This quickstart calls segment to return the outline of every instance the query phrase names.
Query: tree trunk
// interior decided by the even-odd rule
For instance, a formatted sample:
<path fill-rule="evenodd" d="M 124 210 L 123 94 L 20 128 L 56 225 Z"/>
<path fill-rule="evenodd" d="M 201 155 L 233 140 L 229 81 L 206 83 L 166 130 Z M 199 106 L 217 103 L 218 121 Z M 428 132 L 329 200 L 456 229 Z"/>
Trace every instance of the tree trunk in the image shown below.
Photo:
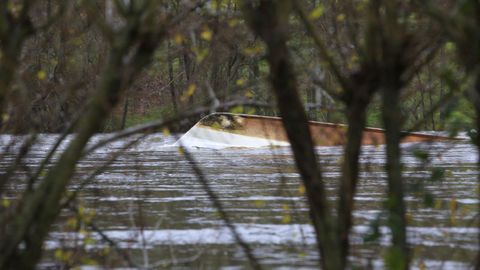
<path fill-rule="evenodd" d="M 173 56 L 171 50 L 171 45 L 169 40 L 167 43 L 168 64 L 169 84 L 170 93 L 172 101 L 174 112 L 176 114 L 178 113 L 177 100 L 176 96 L 175 81 L 173 67 L 173 60 L 174 62 Z"/>
<path fill-rule="evenodd" d="M 122 118 L 120 128 L 120 130 L 126 129 L 125 128 L 128 115 L 129 103 L 129 99 L 128 95 L 125 95 L 125 99 L 123 109 Z"/>
<path fill-rule="evenodd" d="M 291 3 L 287 0 L 262 0 L 256 8 L 245 3 L 244 10 L 251 28 L 265 41 L 268 49 L 267 59 L 270 67 L 270 82 L 275 95 L 284 126 L 291 145 L 298 170 L 305 186 L 310 210 L 310 215 L 316 234 L 316 239 L 321 255 L 321 263 L 324 269 L 341 269 L 341 254 L 332 214 L 328 205 L 321 172 L 316 157 L 305 111 L 297 91 L 296 76 L 290 61 L 288 49 L 286 44 L 287 38 L 288 17 Z"/>
<path fill-rule="evenodd" d="M 363 135 L 363 130 L 366 123 L 366 113 L 368 102 L 357 101 L 347 106 L 347 117 L 348 121 L 347 140 L 343 157 L 342 176 L 340 184 L 339 195 L 338 224 L 338 233 L 341 241 L 342 261 L 342 269 L 346 268 L 349 251 L 349 235 L 352 224 L 352 214 L 354 207 L 354 198 L 358 181 L 359 167 L 359 160 Z"/>
<path fill-rule="evenodd" d="M 100 90 L 92 102 L 89 109 L 79 125 L 79 132 L 56 164 L 47 174 L 45 178 L 32 196 L 26 199 L 14 221 L 15 226 L 7 230 L 1 249 L 0 268 L 23 269 L 33 269 L 41 254 L 41 248 L 43 241 L 49 230 L 51 224 L 60 211 L 59 204 L 65 190 L 74 171 L 76 163 L 80 158 L 83 148 L 94 133 L 100 128 L 108 113 L 115 103 L 118 97 L 117 91 L 120 87 L 121 61 L 121 55 L 113 55 L 110 59 L 109 67 L 104 75 Z M 25 242 L 25 248 L 21 250 L 16 249 L 21 241 Z"/>
<path fill-rule="evenodd" d="M 136 31 L 140 26 L 139 21 L 132 18 L 125 27 L 124 32 L 120 33 L 110 52 L 109 59 L 100 84 L 85 113 L 78 123 L 76 136 L 42 180 L 37 189 L 31 193 L 25 193 L 23 201 L 17 210 L 14 220 L 0 220 L 0 224 L 5 225 L 0 232 L 0 269 L 33 269 L 41 256 L 43 241 L 47 235 L 51 225 L 59 214 L 61 202 L 75 169 L 77 163 L 82 156 L 84 148 L 92 135 L 99 130 L 118 100 L 121 91 L 131 84 L 133 79 L 143 66 L 149 63 L 152 55 L 156 47 L 159 36 L 153 32 L 143 32 L 140 37 Z M 124 61 L 126 55 L 132 55 L 128 63 Z M 136 51 L 132 54 L 132 48 L 135 44 Z"/>
<path fill-rule="evenodd" d="M 387 267 L 391 269 L 408 269 L 409 265 L 409 250 L 407 240 L 404 195 L 404 189 L 402 175 L 400 140 L 401 136 L 401 114 L 399 105 L 400 93 L 400 88 L 397 83 L 391 83 L 383 89 L 383 106 L 382 111 L 385 130 L 386 142 L 386 167 L 388 186 L 388 190 L 387 207 L 389 211 L 388 225 L 391 231 L 392 237 L 392 245 L 389 249 L 386 259 Z"/>
<path fill-rule="evenodd" d="M 477 168 L 479 168 L 480 170 L 480 135 L 478 134 L 480 131 L 480 73 L 476 75 L 475 88 L 473 95 L 474 95 L 474 105 L 476 113 L 476 125 L 477 131 L 476 136 L 474 139 L 474 143 L 476 144 L 478 153 L 477 162 Z M 477 254 L 475 268 L 476 270 L 480 270 L 480 251 L 477 251 Z M 477 180 L 480 186 L 480 173 L 478 176 L 478 180 Z M 478 240 L 480 244 L 480 231 L 479 229 Z M 479 210 L 480 208 L 480 203 L 479 201 L 478 208 Z M 479 222 L 478 228 L 480 228 L 480 224 Z"/>
<path fill-rule="evenodd" d="M 13 22 L 13 25 L 7 25 L 8 29 L 5 33 L 0 33 L 0 51 L 1 55 L 0 60 L 0 129 L 3 125 L 3 115 L 6 110 L 6 97 L 9 91 L 14 78 L 24 41 L 29 35 L 33 33 L 33 28 L 28 17 L 24 18 L 21 18 L 17 21 Z M 0 4 L 0 12 L 4 7 L 5 3 Z M 12 15 L 7 12 L 7 15 L 1 14 L 0 16 L 3 16 L 7 17 Z M 3 18 L 0 23 L 4 23 Z"/>

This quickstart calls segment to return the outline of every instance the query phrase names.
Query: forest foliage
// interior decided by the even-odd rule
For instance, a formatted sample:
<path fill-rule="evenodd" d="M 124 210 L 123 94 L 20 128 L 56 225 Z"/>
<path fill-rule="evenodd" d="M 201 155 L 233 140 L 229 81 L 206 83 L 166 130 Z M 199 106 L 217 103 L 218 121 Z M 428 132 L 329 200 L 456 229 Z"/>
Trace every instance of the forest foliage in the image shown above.
<path fill-rule="evenodd" d="M 151 65 L 141 72 L 138 81 L 127 90 L 103 130 L 109 131 L 144 122 L 180 111 L 195 105 L 209 105 L 213 93 L 220 102 L 232 100 L 253 100 L 273 108 L 260 108 L 255 114 L 277 115 L 265 79 L 268 75 L 268 66 L 264 58 L 265 45 L 248 30 L 236 1 L 208 1 L 168 30 L 168 39 L 157 48 Z M 15 41 L 11 40 L 13 52 L 3 52 L 16 58 L 16 71 L 3 113 L 3 132 L 24 133 L 33 128 L 41 132 L 61 132 L 85 103 L 98 82 L 98 76 L 106 60 L 109 43 L 97 16 L 111 16 L 111 24 L 121 23 L 113 6 L 106 14 L 104 2 L 86 1 L 61 3 L 51 0 L 37 2 L 28 12 L 36 29 Z M 423 40 L 434 52 L 423 68 L 415 72 L 402 95 L 406 127 L 418 130 L 468 130 L 474 127 L 471 121 L 474 109 L 465 94 L 466 84 L 465 74 L 457 60 L 456 45 L 446 37 L 440 22 L 431 17 L 422 5 L 411 3 L 402 18 Z M 291 14 L 288 43 L 299 78 L 299 90 L 308 112 L 309 119 L 330 122 L 345 122 L 342 103 L 338 99 L 340 85 L 328 63 L 315 47 L 315 39 L 311 37 L 299 18 Z M 345 74 L 357 70 L 365 57 L 364 38 L 361 34 L 366 31 L 368 17 L 365 13 L 369 1 L 345 1 L 341 3 L 334 1 L 305 1 L 304 8 L 325 44 L 325 48 L 337 64 L 336 69 Z M 375 96 L 366 119 L 369 126 L 382 127 L 378 100 Z M 168 1 L 160 4 L 171 15 L 181 13 L 181 2 Z M 13 1 L 5 7 L 15 10 L 21 7 L 21 1 Z M 238 106 L 233 112 L 255 112 Z M 445 2 L 445 11 L 450 3 Z"/>

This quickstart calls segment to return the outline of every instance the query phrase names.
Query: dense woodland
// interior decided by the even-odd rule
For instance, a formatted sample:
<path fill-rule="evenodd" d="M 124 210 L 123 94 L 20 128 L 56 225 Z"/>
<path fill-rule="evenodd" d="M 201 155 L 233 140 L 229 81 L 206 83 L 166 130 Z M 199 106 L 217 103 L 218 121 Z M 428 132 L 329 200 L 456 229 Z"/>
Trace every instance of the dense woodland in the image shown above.
<path fill-rule="evenodd" d="M 111 131 L 172 115 L 195 106 L 211 105 L 213 99 L 223 103 L 231 101 L 259 102 L 256 114 L 275 115 L 277 111 L 266 81 L 269 70 L 265 56 L 266 46 L 246 25 L 238 3 L 234 1 L 207 1 L 165 30 L 165 41 L 159 44 L 152 56 L 152 63 L 138 74 L 138 78 L 122 94 L 113 114 L 102 127 L 102 131 Z M 28 11 L 29 21 L 19 29 L 10 29 L 12 22 L 5 18 L 5 55 L 13 58 L 16 72 L 5 79 L 11 89 L 5 97 L 2 130 L 8 133 L 26 133 L 33 129 L 40 132 L 60 132 L 68 127 L 77 112 L 83 108 L 90 94 L 97 86 L 101 72 L 107 58 L 111 35 L 105 28 L 110 25 L 113 31 L 123 23 L 114 4 L 101 1 L 59 2 L 51 1 L 34 1 Z M 291 13 L 288 46 L 298 79 L 299 94 L 311 120 L 346 123 L 341 95 L 343 86 L 336 76 L 358 73 L 363 61 L 369 61 L 366 40 L 369 29 L 368 1 L 307 1 L 303 4 L 305 13 L 312 25 L 306 25 L 298 15 Z M 465 96 L 465 73 L 458 63 L 456 44 L 446 36 L 443 19 L 447 14 L 436 13 L 451 11 L 447 1 L 441 6 L 435 5 L 435 14 L 424 4 L 403 4 L 401 19 L 412 35 L 417 36 L 418 56 L 410 61 L 423 62 L 420 67 L 411 71 L 401 96 L 406 128 L 418 130 L 443 130 L 472 128 L 473 107 Z M 374 96 L 367 117 L 368 126 L 382 127 L 379 99 Z M 186 10 L 181 1 L 166 1 L 157 5 L 171 16 L 180 16 Z M 5 3 L 7 9 L 22 9 L 22 0 Z M 11 40 L 12 31 L 21 31 L 17 40 Z M 255 112 L 239 107 L 231 109 L 236 112 Z M 99 18 L 105 19 L 101 24 Z M 320 49 L 318 39 L 322 42 Z"/>
<path fill-rule="evenodd" d="M 480 146 L 480 138 L 475 135 L 480 123 L 480 1 L 320 0 L 307 1 L 273 0 L 214 0 L 208 1 L 100 0 L 63 1 L 59 0 L 6 0 L 0 2 L 0 128 L 2 134 L 26 134 L 21 150 L 7 171 L 0 172 L 0 199 L 5 185 L 15 180 L 15 172 L 21 169 L 22 160 L 40 133 L 60 133 L 59 143 L 70 133 L 77 134 L 64 151 L 54 148 L 29 178 L 25 189 L 17 199 L 0 206 L 0 269 L 33 269 L 41 258 L 43 242 L 60 212 L 75 199 L 65 192 L 79 160 L 91 150 L 85 146 L 95 133 L 116 131 L 123 137 L 137 133 L 186 130 L 202 116 L 215 111 L 282 116 L 305 189 L 323 269 L 348 269 L 349 233 L 352 223 L 353 199 L 358 181 L 362 131 L 365 126 L 383 127 L 386 133 L 386 170 L 388 177 L 388 225 L 392 233 L 392 242 L 385 257 L 386 265 L 392 269 L 408 269 L 411 259 L 407 238 L 401 156 L 399 144 L 404 131 L 421 130 L 447 131 L 451 135 L 467 131 L 474 143 Z M 322 176 L 307 127 L 307 119 L 348 124 L 348 141 L 344 149 L 338 206 L 325 200 Z M 244 248 L 253 268 L 260 269 L 262 265 Z M 54 153 L 60 157 L 52 161 Z"/>

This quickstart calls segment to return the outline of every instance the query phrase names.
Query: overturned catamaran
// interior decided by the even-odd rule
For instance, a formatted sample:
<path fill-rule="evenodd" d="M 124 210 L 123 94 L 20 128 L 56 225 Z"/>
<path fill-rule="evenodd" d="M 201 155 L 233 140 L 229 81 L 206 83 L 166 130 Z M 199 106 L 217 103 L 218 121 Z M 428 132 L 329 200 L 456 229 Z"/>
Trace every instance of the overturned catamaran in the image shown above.
<path fill-rule="evenodd" d="M 289 142 L 280 117 L 272 117 L 253 115 L 226 113 L 214 113 L 203 118 L 177 141 L 176 145 L 180 145 L 190 147 L 255 147 L 278 146 L 289 146 Z M 309 126 L 313 141 L 315 146 L 332 146 L 343 145 L 346 141 L 346 134 L 347 126 L 342 124 L 338 124 L 310 121 Z M 365 128 L 362 141 L 362 145 L 379 145 L 385 143 L 384 129 L 375 128 Z M 403 137 L 402 142 L 415 142 L 436 141 L 451 140 L 452 138 L 442 136 L 417 133 L 409 133 Z"/>

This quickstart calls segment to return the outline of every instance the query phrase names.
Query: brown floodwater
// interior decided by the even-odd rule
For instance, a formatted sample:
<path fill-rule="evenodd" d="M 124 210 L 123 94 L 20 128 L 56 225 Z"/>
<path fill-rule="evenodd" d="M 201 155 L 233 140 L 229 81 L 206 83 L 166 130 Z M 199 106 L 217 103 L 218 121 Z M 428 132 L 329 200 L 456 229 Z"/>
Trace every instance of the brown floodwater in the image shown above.
<path fill-rule="evenodd" d="M 241 247 L 236 242 L 183 154 L 173 144 L 174 138 L 151 134 L 126 151 L 92 181 L 85 185 L 85 179 L 123 147 L 128 141 L 116 142 L 96 151 L 81 162 L 69 188 L 71 192 L 84 184 L 76 202 L 84 221 L 92 221 L 97 229 L 115 243 L 117 251 L 96 232 L 76 219 L 70 210 L 63 211 L 44 246 L 44 256 L 40 268 L 60 268 L 64 261 L 85 269 L 106 268 L 125 268 L 129 266 L 119 253 L 128 257 L 132 268 L 217 269 L 249 269 L 249 263 Z M 302 186 L 289 148 L 224 149 L 189 148 L 243 241 L 249 245 L 264 269 L 318 269 L 319 261 L 313 229 L 309 222 Z M 412 268 L 443 269 L 463 269 L 471 266 L 479 249 L 478 236 L 478 170 L 476 166 L 477 152 L 475 147 L 467 142 L 446 142 L 442 143 L 411 143 L 402 145 L 409 223 L 408 238 L 413 254 Z M 355 200 L 354 223 L 351 240 L 352 248 L 350 259 L 354 267 L 382 269 L 385 252 L 390 242 L 390 232 L 386 225 L 386 213 L 383 206 L 386 198 L 386 175 L 384 171 L 384 146 L 368 146 L 363 148 L 361 177 Z M 316 149 L 320 158 L 329 200 L 334 204 L 337 198 L 336 191 L 340 173 L 342 147 L 320 147 Z M 27 167 L 33 170 L 47 153 L 58 135 L 43 135 L 25 160 Z M 19 172 L 16 180 L 8 186 L 8 199 L 13 200 L 25 187 L 25 172 Z M 0 171 L 15 157 L 3 148 Z M 2 141 L 4 145 L 18 137 L 3 136 Z M 101 135 L 94 138 L 97 142 L 109 135 Z"/>

